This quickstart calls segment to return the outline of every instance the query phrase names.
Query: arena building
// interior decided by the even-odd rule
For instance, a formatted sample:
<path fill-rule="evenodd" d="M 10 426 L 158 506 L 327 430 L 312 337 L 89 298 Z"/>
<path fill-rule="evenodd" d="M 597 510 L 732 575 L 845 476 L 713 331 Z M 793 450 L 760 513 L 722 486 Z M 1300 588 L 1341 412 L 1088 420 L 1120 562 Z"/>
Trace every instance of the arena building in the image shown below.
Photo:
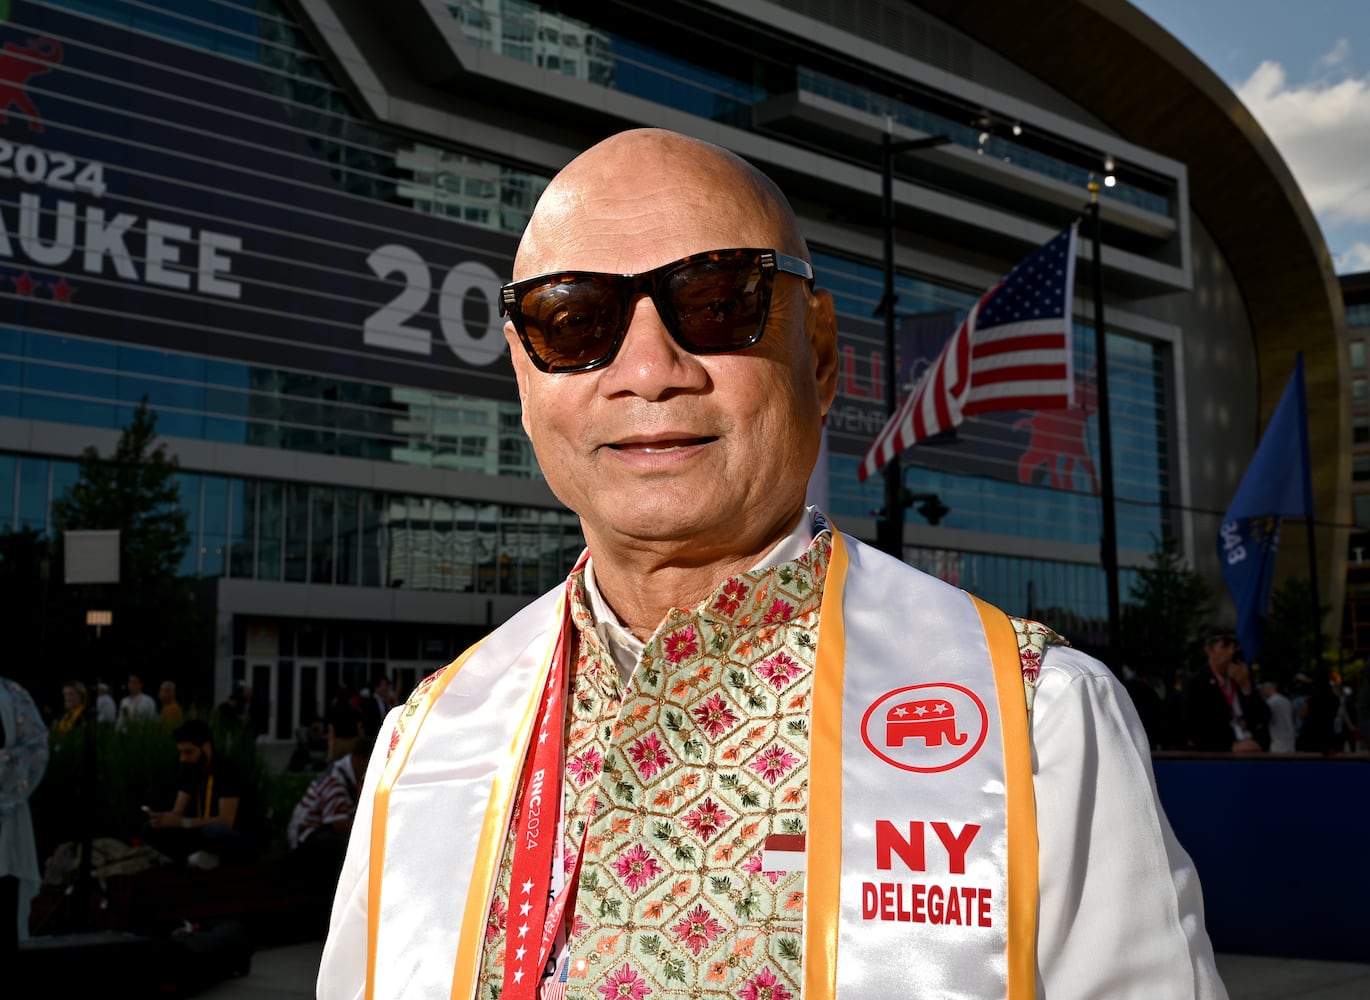
<path fill-rule="evenodd" d="M 1083 213 L 1091 179 L 1102 186 L 1102 279 L 1122 595 L 1162 534 L 1217 586 L 1217 524 L 1301 348 L 1306 353 L 1319 520 L 1349 522 L 1350 439 L 1341 293 L 1315 222 L 1282 160 L 1230 91 L 1179 43 L 1122 0 L 1041 0 L 993 5 L 885 0 L 685 0 L 677 3 L 502 0 L 9 0 L 0 68 L 0 525 L 51 530 L 51 504 L 76 478 L 75 457 L 89 444 L 108 452 L 144 396 L 181 465 L 180 494 L 194 534 L 182 571 L 205 581 L 215 620 L 214 696 L 241 680 L 269 695 L 268 736 L 284 740 L 320 712 L 328 691 L 389 672 L 402 689 L 564 576 L 583 544 L 576 519 L 546 489 L 523 431 L 496 300 L 523 225 L 548 178 L 576 152 L 617 129 L 660 125 L 716 142 L 757 163 L 791 196 L 811 245 L 818 282 L 837 297 L 843 367 L 826 456 L 827 509 L 845 529 L 874 540 L 883 484 L 857 481 L 856 465 L 885 418 L 881 141 L 932 140 L 895 160 L 892 185 L 900 382 L 910 381 L 985 289 Z M 904 557 L 1016 613 L 1045 618 L 1087 646 L 1106 635 L 1090 238 L 1081 230 L 1073 347 L 1078 404 L 1067 412 L 990 414 L 966 421 L 951 441 L 904 454 L 903 484 L 949 508 L 936 525 L 908 512 Z M 1346 570 L 1345 537 L 1318 536 L 1325 595 L 1339 608 Z"/>

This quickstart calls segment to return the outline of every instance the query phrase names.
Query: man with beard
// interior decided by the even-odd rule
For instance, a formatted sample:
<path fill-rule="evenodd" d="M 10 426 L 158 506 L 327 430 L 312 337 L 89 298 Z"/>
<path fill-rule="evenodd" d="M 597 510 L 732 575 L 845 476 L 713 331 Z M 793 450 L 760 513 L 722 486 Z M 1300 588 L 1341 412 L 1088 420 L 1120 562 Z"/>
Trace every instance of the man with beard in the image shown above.
<path fill-rule="evenodd" d="M 256 796 L 251 780 L 241 765 L 226 755 L 216 753 L 211 731 L 205 721 L 193 718 L 172 732 L 180 762 L 177 795 L 170 811 L 149 813 L 149 840 L 157 849 L 193 867 L 208 869 L 249 859 L 256 850 Z"/>

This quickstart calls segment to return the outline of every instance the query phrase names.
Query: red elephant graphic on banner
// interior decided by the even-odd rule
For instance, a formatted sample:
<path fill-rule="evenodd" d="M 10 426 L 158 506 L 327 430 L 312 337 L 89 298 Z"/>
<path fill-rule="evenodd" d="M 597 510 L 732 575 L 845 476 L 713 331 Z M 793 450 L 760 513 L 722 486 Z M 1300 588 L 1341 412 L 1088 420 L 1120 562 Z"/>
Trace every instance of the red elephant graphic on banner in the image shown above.
<path fill-rule="evenodd" d="M 28 117 L 28 129 L 40 133 L 44 128 L 39 111 L 27 92 L 28 82 L 31 77 L 47 72 L 62 61 L 62 47 L 59 41 L 50 37 L 31 39 L 23 46 L 7 41 L 0 56 L 0 124 L 8 120 L 7 112 L 13 105 Z"/>
<path fill-rule="evenodd" d="M 908 738 L 923 739 L 925 747 L 941 747 L 945 741 L 953 746 L 960 746 L 966 743 L 969 733 L 957 732 L 954 708 L 946 701 L 938 699 L 897 703 L 886 712 L 886 746 L 890 748 L 900 748 Z"/>
<path fill-rule="evenodd" d="M 1037 411 L 1013 424 L 1016 430 L 1028 430 L 1030 438 L 1018 461 L 1018 481 L 1024 483 L 1031 483 L 1039 467 L 1045 465 L 1051 487 L 1059 489 L 1072 489 L 1076 468 L 1088 475 L 1091 492 L 1098 493 L 1099 487 L 1095 466 L 1090 456 L 1086 433 L 1088 419 L 1098 410 L 1098 396 L 1095 369 L 1090 369 L 1076 384 L 1076 405 L 1066 409 Z"/>

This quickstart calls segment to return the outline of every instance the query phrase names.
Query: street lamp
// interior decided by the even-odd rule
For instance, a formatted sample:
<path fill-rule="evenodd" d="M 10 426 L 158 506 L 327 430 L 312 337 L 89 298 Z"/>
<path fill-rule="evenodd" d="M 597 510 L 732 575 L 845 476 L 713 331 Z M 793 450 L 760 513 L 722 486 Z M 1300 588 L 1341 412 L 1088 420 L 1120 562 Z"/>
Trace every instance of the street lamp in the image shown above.
<path fill-rule="evenodd" d="M 885 376 L 887 419 L 894 416 L 897 406 L 897 366 L 895 354 L 895 292 L 893 166 L 895 155 L 946 145 L 954 141 L 948 136 L 939 134 L 895 142 L 892 135 L 893 121 L 887 117 L 881 145 L 882 197 L 882 222 L 884 245 L 884 292 L 876 311 L 884 314 Z M 900 462 L 897 453 L 884 468 L 885 499 L 884 516 L 877 523 L 877 547 L 902 560 L 904 515 L 903 490 Z"/>

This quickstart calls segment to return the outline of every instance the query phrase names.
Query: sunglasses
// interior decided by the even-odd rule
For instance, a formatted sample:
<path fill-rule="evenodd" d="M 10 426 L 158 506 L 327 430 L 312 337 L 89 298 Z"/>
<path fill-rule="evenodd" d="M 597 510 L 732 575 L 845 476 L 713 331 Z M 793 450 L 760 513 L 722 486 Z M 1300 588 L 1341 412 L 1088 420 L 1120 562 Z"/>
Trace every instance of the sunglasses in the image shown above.
<path fill-rule="evenodd" d="M 726 249 L 694 254 L 638 274 L 618 274 L 588 271 L 564 271 L 527 278 L 501 287 L 501 312 L 509 317 L 535 367 L 546 373 L 586 372 L 609 365 L 619 351 L 631 321 L 633 303 L 643 295 L 650 297 L 665 327 L 679 346 L 697 356 L 740 351 L 759 343 L 765 330 L 775 273 L 788 273 L 812 282 L 813 268 L 804 260 L 769 249 Z"/>

